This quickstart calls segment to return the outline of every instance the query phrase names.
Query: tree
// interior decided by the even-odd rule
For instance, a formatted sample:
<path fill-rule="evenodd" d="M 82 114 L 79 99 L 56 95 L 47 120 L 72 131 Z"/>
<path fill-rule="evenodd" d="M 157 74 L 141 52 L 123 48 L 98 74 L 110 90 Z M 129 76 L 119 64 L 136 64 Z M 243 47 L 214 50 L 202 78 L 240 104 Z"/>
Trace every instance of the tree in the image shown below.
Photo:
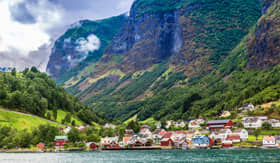
<path fill-rule="evenodd" d="M 37 73 L 40 71 L 35 67 L 33 66 L 31 69 L 32 72 Z"/>
<path fill-rule="evenodd" d="M 256 129 L 253 134 L 255 134 L 253 135 L 257 138 L 255 139 L 258 140 L 258 136 L 260 135 L 261 130 L 260 129 Z"/>
<path fill-rule="evenodd" d="M 65 117 L 64 119 L 66 123 L 71 123 L 71 114 L 69 112 Z"/>
<path fill-rule="evenodd" d="M 55 120 L 57 120 L 57 112 L 56 108 L 53 112 L 54 121 Z"/>
<path fill-rule="evenodd" d="M 81 141 L 80 133 L 78 129 L 74 128 L 73 128 L 69 131 L 68 135 L 69 141 L 73 143 Z"/>
<path fill-rule="evenodd" d="M 267 130 L 271 130 L 272 129 L 272 125 L 270 123 L 266 122 L 265 122 L 262 124 L 262 128 Z"/>
<path fill-rule="evenodd" d="M 11 74 L 13 75 L 11 76 L 16 76 L 17 70 L 16 72 L 16 68 L 13 68 Z"/>
<path fill-rule="evenodd" d="M 47 119 L 51 120 L 51 113 L 49 111 L 47 114 Z"/>
<path fill-rule="evenodd" d="M 76 124 L 75 120 L 72 120 L 72 124 L 71 122 L 72 126 L 73 126 L 77 125 Z"/>

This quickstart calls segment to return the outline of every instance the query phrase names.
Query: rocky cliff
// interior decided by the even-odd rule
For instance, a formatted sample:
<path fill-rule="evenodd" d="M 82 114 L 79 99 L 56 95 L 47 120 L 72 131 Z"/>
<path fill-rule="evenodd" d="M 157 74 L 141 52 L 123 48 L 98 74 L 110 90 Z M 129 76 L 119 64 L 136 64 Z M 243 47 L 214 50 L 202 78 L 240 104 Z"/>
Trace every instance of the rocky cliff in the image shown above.
<path fill-rule="evenodd" d="M 84 69 L 98 61 L 103 54 L 104 50 L 112 40 L 114 36 L 120 29 L 127 18 L 125 14 L 117 17 L 113 17 L 108 19 L 96 21 L 83 20 L 71 25 L 69 29 L 56 41 L 51 54 L 49 62 L 47 68 L 47 72 L 54 78 L 61 81 L 66 81 L 72 78 L 71 77 L 79 75 L 79 72 L 83 71 Z"/>
<path fill-rule="evenodd" d="M 85 103 L 90 105 L 93 109 L 106 112 L 108 117 L 124 120 L 135 116 L 142 121 L 148 118 L 161 119 L 184 119 L 190 117 L 197 117 L 202 114 L 206 116 L 215 116 L 224 110 L 250 102 L 257 104 L 274 100 L 280 98 L 279 75 L 274 73 L 279 70 L 278 64 L 279 60 L 279 42 L 278 31 L 279 5 L 278 0 L 244 0 L 136 0 L 131 8 L 130 15 L 120 30 L 108 45 L 100 59 L 94 63 L 94 68 L 75 83 L 68 87 L 68 90 L 76 95 Z"/>

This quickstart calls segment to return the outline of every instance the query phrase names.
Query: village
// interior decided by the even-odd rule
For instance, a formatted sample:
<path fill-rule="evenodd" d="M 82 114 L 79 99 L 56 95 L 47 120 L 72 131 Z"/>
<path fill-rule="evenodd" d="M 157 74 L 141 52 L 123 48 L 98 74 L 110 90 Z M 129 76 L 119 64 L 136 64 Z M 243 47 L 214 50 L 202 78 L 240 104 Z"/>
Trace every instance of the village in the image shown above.
<path fill-rule="evenodd" d="M 79 150 L 148 150 L 171 149 L 181 149 L 185 150 L 192 149 L 200 149 L 241 148 L 280 148 L 280 121 L 275 119 L 271 119 L 266 116 L 245 116 L 241 118 L 241 122 L 235 123 L 231 119 L 207 120 L 202 117 L 186 121 L 175 121 L 167 120 L 163 125 L 160 121 L 153 124 L 156 127 L 153 129 L 148 125 L 143 124 L 140 128 L 138 133 L 135 133 L 133 129 L 127 128 L 121 137 L 119 133 L 115 133 L 113 137 L 102 137 L 100 142 L 85 142 L 85 146 Z M 67 151 L 65 147 L 69 142 L 67 136 L 56 136 L 54 141 L 55 151 Z M 255 108 L 252 104 L 247 104 L 245 107 L 241 108 L 241 112 L 246 112 Z M 116 125 L 107 123 L 103 126 L 104 128 L 115 129 Z M 67 127 L 61 130 L 66 134 L 71 130 L 71 127 Z M 37 148 L 42 151 L 44 150 L 44 146 L 41 142 Z M 82 132 L 87 126 L 75 127 Z M 223 115 L 228 114 L 226 111 Z"/>

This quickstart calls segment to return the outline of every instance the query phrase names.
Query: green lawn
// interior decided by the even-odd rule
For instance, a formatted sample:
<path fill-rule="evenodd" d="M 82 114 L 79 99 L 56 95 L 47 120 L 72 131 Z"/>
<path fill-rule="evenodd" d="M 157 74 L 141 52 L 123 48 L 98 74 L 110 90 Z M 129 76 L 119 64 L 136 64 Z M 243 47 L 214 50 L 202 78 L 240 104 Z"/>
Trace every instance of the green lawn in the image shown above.
<path fill-rule="evenodd" d="M 248 141 L 256 141 L 256 137 L 253 135 L 249 135 L 248 137 Z M 259 135 L 258 137 L 258 141 L 261 141 L 262 140 L 264 136 L 269 136 L 267 135 Z"/>
<path fill-rule="evenodd" d="M 63 126 L 59 124 L 54 122 L 50 122 L 44 119 L 32 116 L 22 114 L 18 113 L 1 110 L 0 111 L 0 125 L 3 126 L 5 125 L 19 129 L 29 129 L 40 126 L 41 125 L 49 124 L 55 126 Z"/>
<path fill-rule="evenodd" d="M 68 113 L 62 110 L 58 110 L 57 114 L 57 118 L 56 121 L 61 123 L 63 119 L 64 119 L 67 114 Z M 77 126 L 79 126 L 84 124 L 77 116 L 73 115 L 72 114 L 71 121 L 74 120 L 75 120 L 76 127 Z M 52 116 L 53 114 L 52 111 L 48 111 L 47 112 L 46 114 L 49 112 L 51 113 Z M 53 115 L 52 118 L 50 119 L 54 120 Z M 70 123 L 66 125 L 71 125 L 71 123 Z"/>

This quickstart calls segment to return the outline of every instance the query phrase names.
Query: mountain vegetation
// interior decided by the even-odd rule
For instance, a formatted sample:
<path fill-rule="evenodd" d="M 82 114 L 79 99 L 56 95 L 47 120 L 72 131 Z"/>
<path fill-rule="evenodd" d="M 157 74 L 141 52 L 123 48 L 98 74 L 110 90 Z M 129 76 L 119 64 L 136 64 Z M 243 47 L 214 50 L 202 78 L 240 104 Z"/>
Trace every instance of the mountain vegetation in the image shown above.
<path fill-rule="evenodd" d="M 216 117 L 226 110 L 231 110 L 245 103 L 252 103 L 256 105 L 278 100 L 280 98 L 279 53 L 280 42 L 279 38 L 279 8 L 280 4 L 279 0 L 267 0 L 263 1 L 255 0 L 250 1 L 233 0 L 229 1 L 219 0 L 166 0 L 162 1 L 150 0 L 136 0 L 131 9 L 129 18 L 107 47 L 99 61 L 95 63 L 95 67 L 92 72 L 74 85 L 70 86 L 64 85 L 69 91 L 96 111 L 105 112 L 107 117 L 113 120 L 118 119 L 124 122 L 134 116 L 139 120 L 153 119 L 157 120 L 174 119 L 174 120 L 196 118 L 200 116 L 211 117 Z"/>
<path fill-rule="evenodd" d="M 84 105 L 75 97 L 66 92 L 63 87 L 57 86 L 55 82 L 44 73 L 40 73 L 34 66 L 30 69 L 25 69 L 23 72 L 17 73 L 15 69 L 10 73 L 0 73 L 0 106 L 13 110 L 31 114 L 50 119 L 52 115 L 54 121 L 58 120 L 57 119 L 57 113 L 60 109 L 80 119 L 85 123 L 91 124 L 91 122 L 104 123 L 103 116 L 93 111 L 88 106 Z M 52 112 L 51 115 L 46 112 Z"/>

